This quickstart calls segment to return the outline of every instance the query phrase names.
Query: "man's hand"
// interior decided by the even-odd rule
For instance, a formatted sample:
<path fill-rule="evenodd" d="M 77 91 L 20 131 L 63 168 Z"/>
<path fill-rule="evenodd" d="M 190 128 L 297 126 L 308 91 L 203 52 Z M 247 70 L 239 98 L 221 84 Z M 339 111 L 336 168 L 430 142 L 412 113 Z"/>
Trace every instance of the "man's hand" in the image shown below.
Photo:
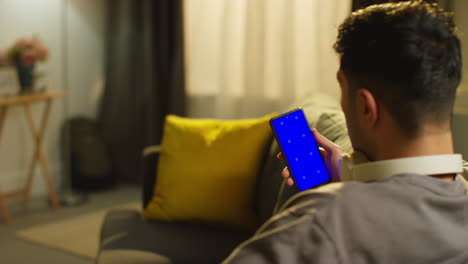
<path fill-rule="evenodd" d="M 320 152 L 325 163 L 327 169 L 334 183 L 342 180 L 339 177 L 339 161 L 343 153 L 342 148 L 332 142 L 325 137 L 321 135 L 315 128 L 312 132 L 313 132 L 315 138 L 319 146 Z M 291 186 L 295 183 L 291 177 L 291 175 L 289 170 L 286 166 L 280 175 L 286 179 L 286 183 Z M 281 152 L 277 154 L 278 159 L 284 160 L 284 155 Z"/>

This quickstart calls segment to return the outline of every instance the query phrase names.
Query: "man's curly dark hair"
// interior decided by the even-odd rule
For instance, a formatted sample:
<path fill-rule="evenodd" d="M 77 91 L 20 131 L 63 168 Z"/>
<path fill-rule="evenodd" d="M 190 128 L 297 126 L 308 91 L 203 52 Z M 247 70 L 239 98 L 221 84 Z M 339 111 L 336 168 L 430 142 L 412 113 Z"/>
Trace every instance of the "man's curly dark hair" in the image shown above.
<path fill-rule="evenodd" d="M 409 1 L 405 2 L 380 4 L 355 11 L 343 22 L 339 28 L 337 40 L 333 47 L 341 57 L 341 69 L 350 81 L 351 92 L 363 87 L 370 90 L 386 107 L 406 135 L 411 136 L 416 135 L 423 124 L 445 122 L 451 119 L 457 88 L 461 79 L 461 70 L 462 64 L 460 42 L 457 36 L 452 14 L 445 12 L 435 4 L 428 3 L 421 1 Z"/>

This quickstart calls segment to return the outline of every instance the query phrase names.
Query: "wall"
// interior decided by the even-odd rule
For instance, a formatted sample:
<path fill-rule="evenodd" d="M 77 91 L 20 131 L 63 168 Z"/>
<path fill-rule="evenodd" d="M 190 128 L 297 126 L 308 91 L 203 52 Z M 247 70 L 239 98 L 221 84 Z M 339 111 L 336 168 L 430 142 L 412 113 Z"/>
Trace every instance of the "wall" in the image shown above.
<path fill-rule="evenodd" d="M 60 157 L 60 137 L 63 121 L 70 116 L 80 115 L 95 116 L 96 106 L 96 99 L 92 97 L 97 91 L 102 80 L 104 57 L 105 0 L 0 0 L 0 49 L 5 49 L 18 38 L 24 36 L 38 35 L 48 47 L 50 52 L 50 59 L 40 67 L 47 71 L 51 84 L 50 90 L 60 90 L 66 92 L 68 96 L 63 99 L 56 100 L 53 105 L 43 148 L 53 174 L 55 185 L 60 186 L 64 176 L 62 172 Z M 10 108 L 0 141 L 0 187 L 4 190 L 11 190 L 24 184 L 29 164 L 33 154 L 33 139 L 28 129 L 23 110 L 19 107 Z M 33 195 L 46 195 L 46 190 L 40 168 L 36 167 L 33 189 Z M 39 120 L 43 105 L 33 105 L 34 119 Z"/>
<path fill-rule="evenodd" d="M 465 160 L 468 160 L 468 82 L 468 16 L 465 15 L 468 10 L 468 1 L 464 0 L 455 0 L 454 2 L 455 20 L 459 29 L 459 34 L 462 46 L 463 66 L 463 80 L 458 90 L 457 99 L 454 112 L 455 112 L 453 122 L 453 131 L 455 147 L 455 151 L 463 154 Z"/>
<path fill-rule="evenodd" d="M 462 46 L 463 66 L 463 79 L 461 84 L 458 90 L 457 102 L 456 103 L 455 112 L 459 113 L 468 114 L 468 52 L 468 18 L 465 14 L 468 10 L 468 1 L 464 0 L 455 0 L 454 3 L 455 16 L 455 20 L 459 30 L 459 34 L 461 41 Z"/>

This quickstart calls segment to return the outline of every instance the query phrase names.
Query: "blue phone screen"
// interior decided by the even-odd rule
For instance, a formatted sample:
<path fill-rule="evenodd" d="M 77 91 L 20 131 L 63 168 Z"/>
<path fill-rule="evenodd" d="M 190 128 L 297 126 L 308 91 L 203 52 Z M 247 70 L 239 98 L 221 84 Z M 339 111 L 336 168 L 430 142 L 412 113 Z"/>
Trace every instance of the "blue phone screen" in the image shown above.
<path fill-rule="evenodd" d="M 271 120 L 271 124 L 282 150 L 290 171 L 299 190 L 302 191 L 316 186 L 331 180 L 322 159 L 316 142 L 312 132 L 310 129 L 303 111 L 299 109 Z"/>

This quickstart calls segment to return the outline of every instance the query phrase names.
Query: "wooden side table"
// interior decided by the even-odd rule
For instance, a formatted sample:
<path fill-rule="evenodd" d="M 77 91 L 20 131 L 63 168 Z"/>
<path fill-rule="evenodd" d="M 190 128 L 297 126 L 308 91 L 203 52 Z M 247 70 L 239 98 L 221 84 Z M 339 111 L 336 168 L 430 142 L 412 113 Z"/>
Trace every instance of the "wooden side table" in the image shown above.
<path fill-rule="evenodd" d="M 59 209 L 59 203 L 51 175 L 47 160 L 42 149 L 42 144 L 50 113 L 51 105 L 53 100 L 65 96 L 65 94 L 60 92 L 46 92 L 45 93 L 18 95 L 19 96 L 0 97 L 0 138 L 2 134 L 2 131 L 8 110 L 10 106 L 19 105 L 24 107 L 25 115 L 35 143 L 35 151 L 29 167 L 26 184 L 23 188 L 8 192 L 3 192 L 0 187 L 0 212 L 5 223 L 9 222 L 10 218 L 6 204 L 6 199 L 18 196 L 23 196 L 26 202 L 30 193 L 34 171 L 36 166 L 38 163 L 42 168 L 43 174 L 48 187 L 48 191 L 51 199 L 54 210 Z M 39 128 L 35 124 L 31 110 L 31 104 L 43 102 L 46 104 L 42 114 L 42 118 Z"/>

